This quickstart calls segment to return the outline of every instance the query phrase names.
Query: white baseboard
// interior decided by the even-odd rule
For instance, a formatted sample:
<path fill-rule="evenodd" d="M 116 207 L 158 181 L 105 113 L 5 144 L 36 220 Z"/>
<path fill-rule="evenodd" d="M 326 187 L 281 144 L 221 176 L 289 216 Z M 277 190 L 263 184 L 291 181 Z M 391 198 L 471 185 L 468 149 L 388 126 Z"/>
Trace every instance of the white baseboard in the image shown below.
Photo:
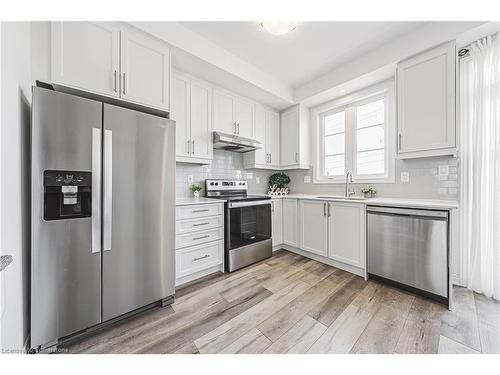
<path fill-rule="evenodd" d="M 363 268 L 359 268 L 351 265 L 336 261 L 329 258 L 325 257 L 315 254 L 284 244 L 279 247 L 284 249 L 303 256 L 317 261 L 343 270 L 351 273 L 355 274 L 364 278 L 365 276 L 365 271 Z"/>

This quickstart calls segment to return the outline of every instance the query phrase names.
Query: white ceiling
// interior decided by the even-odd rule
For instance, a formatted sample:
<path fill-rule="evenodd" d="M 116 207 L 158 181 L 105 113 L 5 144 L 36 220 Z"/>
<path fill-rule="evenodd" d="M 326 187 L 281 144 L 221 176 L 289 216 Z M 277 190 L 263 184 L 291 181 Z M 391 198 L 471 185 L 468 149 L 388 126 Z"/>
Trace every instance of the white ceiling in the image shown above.
<path fill-rule="evenodd" d="M 423 26 L 426 22 L 305 22 L 299 23 L 296 29 L 287 35 L 275 36 L 263 31 L 256 22 L 181 22 L 180 24 L 263 71 L 275 77 L 289 87 L 296 88 L 355 58 L 375 49 L 403 35 Z"/>

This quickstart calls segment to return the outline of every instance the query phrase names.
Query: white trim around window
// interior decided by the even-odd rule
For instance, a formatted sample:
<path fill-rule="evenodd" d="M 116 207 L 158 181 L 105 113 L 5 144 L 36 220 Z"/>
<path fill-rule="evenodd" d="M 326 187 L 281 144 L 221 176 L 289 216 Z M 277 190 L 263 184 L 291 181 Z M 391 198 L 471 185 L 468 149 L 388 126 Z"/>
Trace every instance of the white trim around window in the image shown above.
<path fill-rule="evenodd" d="M 320 105 L 311 109 L 311 121 L 313 125 L 313 183 L 345 183 L 345 174 L 348 170 L 352 170 L 354 183 L 395 183 L 396 110 L 395 93 L 395 79 L 391 79 Z M 358 131 L 356 116 L 356 110 L 361 106 L 379 101 L 384 100 L 384 122 L 373 126 L 383 126 L 384 136 L 384 156 L 383 173 L 375 174 L 363 174 L 357 172 L 357 144 L 356 135 Z M 336 149 L 325 156 L 325 141 L 336 145 Z M 328 172 L 334 171 L 333 175 L 326 175 L 325 160 L 329 158 Z M 329 125 L 330 129 L 325 130 L 325 117 L 333 125 Z M 344 167 L 341 167 L 343 153 Z M 379 146 L 374 152 L 382 150 Z M 343 148 L 338 144 L 343 141 Z"/>

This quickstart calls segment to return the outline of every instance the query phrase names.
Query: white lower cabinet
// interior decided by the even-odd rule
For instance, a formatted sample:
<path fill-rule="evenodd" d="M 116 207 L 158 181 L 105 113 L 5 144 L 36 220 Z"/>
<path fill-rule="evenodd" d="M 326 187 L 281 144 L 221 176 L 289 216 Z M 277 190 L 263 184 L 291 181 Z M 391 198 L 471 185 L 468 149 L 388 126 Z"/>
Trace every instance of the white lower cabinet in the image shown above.
<path fill-rule="evenodd" d="M 327 203 L 323 201 L 313 200 L 300 200 L 299 204 L 300 230 L 300 248 L 304 250 L 324 256 L 327 256 L 328 248 L 328 235 L 327 237 L 328 229 Z"/>
<path fill-rule="evenodd" d="M 279 198 L 277 199 L 272 199 L 272 243 L 273 247 L 279 245 L 283 243 L 283 200 Z"/>
<path fill-rule="evenodd" d="M 181 206 L 176 206 L 176 286 L 178 286 L 217 271 L 223 271 L 224 235 L 224 226 L 223 203 L 209 203 Z"/>
<path fill-rule="evenodd" d="M 328 235 L 328 258 L 360 268 L 364 268 L 365 264 L 365 205 L 356 203 L 329 202 Z"/>
<path fill-rule="evenodd" d="M 298 200 L 296 199 L 285 198 L 283 201 L 283 243 L 291 246 L 298 247 Z"/>
<path fill-rule="evenodd" d="M 358 202 L 330 201 L 302 198 L 282 198 L 282 209 L 283 233 L 282 243 L 288 249 L 317 260 L 346 270 L 361 275 L 365 275 L 365 256 L 366 252 L 365 239 L 365 204 Z M 279 237 L 275 237 L 273 232 L 273 246 L 278 246 Z M 273 222 L 278 219 L 273 217 Z"/>

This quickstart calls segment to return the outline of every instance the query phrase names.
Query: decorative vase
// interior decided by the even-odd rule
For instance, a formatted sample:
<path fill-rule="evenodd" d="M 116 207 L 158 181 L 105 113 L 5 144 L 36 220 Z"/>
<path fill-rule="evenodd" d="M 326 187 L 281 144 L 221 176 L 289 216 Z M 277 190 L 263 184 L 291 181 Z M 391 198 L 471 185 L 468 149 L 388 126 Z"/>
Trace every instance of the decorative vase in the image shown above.
<path fill-rule="evenodd" d="M 373 193 L 371 192 L 366 192 L 365 194 L 364 192 L 364 197 L 367 198 L 371 198 L 373 197 Z"/>
<path fill-rule="evenodd" d="M 193 191 L 194 197 L 195 199 L 199 199 L 200 195 L 200 192 L 199 191 L 195 191 L 194 193 Z"/>

